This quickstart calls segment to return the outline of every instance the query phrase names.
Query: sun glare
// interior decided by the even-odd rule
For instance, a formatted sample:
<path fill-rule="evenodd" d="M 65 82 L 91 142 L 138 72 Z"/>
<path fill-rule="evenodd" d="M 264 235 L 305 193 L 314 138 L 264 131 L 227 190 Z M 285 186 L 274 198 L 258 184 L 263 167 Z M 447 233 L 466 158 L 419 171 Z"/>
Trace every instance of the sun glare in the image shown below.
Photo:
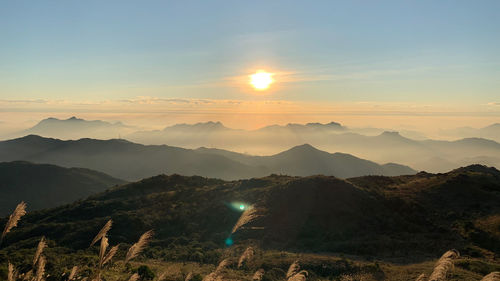
<path fill-rule="evenodd" d="M 250 84 L 257 90 L 265 90 L 269 88 L 270 84 L 272 84 L 274 81 L 272 77 L 273 75 L 272 73 L 268 73 L 264 71 L 259 71 L 254 74 L 250 75 Z"/>

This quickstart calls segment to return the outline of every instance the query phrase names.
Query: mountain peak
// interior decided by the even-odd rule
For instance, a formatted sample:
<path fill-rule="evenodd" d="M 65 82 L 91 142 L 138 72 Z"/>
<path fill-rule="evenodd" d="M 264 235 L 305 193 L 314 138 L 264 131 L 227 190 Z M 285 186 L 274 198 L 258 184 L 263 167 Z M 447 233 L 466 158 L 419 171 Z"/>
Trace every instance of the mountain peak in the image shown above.
<path fill-rule="evenodd" d="M 292 147 L 292 148 L 284 152 L 300 152 L 307 153 L 321 151 L 309 144 L 305 143 L 305 144 L 300 145 Z"/>
<path fill-rule="evenodd" d="M 402 136 L 398 133 L 400 132 L 394 131 L 385 131 L 381 134 L 380 135 L 380 136 L 391 137 L 400 137 Z"/>
<path fill-rule="evenodd" d="M 471 165 L 459 168 L 452 171 L 453 172 L 458 172 L 458 173 L 462 172 L 466 172 L 481 173 L 495 175 L 500 176 L 500 171 L 498 170 L 494 167 L 489 167 L 485 165 L 476 164 L 472 164 L 474 165 Z"/>
<path fill-rule="evenodd" d="M 167 127 L 163 130 L 174 129 L 206 129 L 210 130 L 217 129 L 215 130 L 224 129 L 230 129 L 226 127 L 219 121 L 208 121 L 206 122 L 201 122 L 193 124 L 182 123 L 180 124 L 176 124 L 172 126 Z"/>

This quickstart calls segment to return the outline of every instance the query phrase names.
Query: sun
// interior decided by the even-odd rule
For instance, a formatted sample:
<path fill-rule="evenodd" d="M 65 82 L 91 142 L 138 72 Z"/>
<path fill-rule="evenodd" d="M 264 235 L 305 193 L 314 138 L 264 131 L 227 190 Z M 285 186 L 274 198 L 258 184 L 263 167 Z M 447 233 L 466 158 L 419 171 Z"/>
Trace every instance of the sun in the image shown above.
<path fill-rule="evenodd" d="M 250 83 L 255 89 L 260 91 L 268 89 L 270 85 L 274 82 L 273 77 L 272 79 L 273 74 L 261 70 L 259 71 L 258 71 L 254 74 L 250 75 Z"/>

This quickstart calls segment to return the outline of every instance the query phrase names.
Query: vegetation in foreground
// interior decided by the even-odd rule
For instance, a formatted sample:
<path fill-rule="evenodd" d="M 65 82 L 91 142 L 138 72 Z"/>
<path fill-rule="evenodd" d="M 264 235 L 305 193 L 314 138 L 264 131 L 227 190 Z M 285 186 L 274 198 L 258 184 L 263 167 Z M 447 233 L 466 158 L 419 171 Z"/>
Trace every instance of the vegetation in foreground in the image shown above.
<path fill-rule="evenodd" d="M 112 220 L 109 220 L 92 240 L 87 253 L 59 253 L 46 251 L 48 244 L 45 237 L 40 238 L 31 261 L 25 253 L 18 253 L 11 258 L 18 260 L 19 264 L 12 264 L 8 256 L 7 270 L 0 271 L 1 277 L 10 281 L 24 280 L 31 281 L 82 280 L 103 281 L 126 280 L 130 281 L 145 280 L 182 280 L 189 281 L 246 280 L 262 281 L 269 280 L 303 281 L 308 280 L 340 280 L 344 281 L 365 280 L 405 280 L 428 281 L 461 280 L 474 280 L 491 281 L 500 280 L 500 272 L 487 273 L 482 279 L 481 271 L 500 270 L 500 265 L 485 263 L 477 259 L 461 258 L 457 250 L 446 251 L 432 268 L 428 263 L 409 266 L 397 266 L 385 263 L 361 261 L 353 261 L 344 257 L 336 257 L 306 254 L 295 254 L 283 252 L 261 251 L 251 246 L 237 245 L 220 251 L 220 261 L 217 266 L 198 263 L 171 263 L 154 260 L 145 260 L 141 262 L 131 262 L 143 252 L 155 233 L 151 230 L 141 235 L 138 241 L 128 248 L 117 262 L 112 259 L 117 255 L 120 245 L 116 245 L 110 248 L 108 234 L 112 226 Z M 26 213 L 26 204 L 22 201 L 10 216 L 0 238 L 0 243 Z M 246 219 L 244 212 L 233 229 L 241 227 L 241 221 Z M 91 246 L 100 243 L 96 256 L 91 254 L 97 250 Z M 459 269 L 454 269 L 457 264 Z"/>
<path fill-rule="evenodd" d="M 42 238 L 44 276 L 48 281 L 66 280 L 74 266 L 78 266 L 80 276 L 95 278 L 98 273 L 103 280 L 126 280 L 135 273 L 143 280 L 158 278 L 165 271 L 164 280 L 184 280 L 187 275 L 228 280 L 250 280 L 255 275 L 263 280 L 285 280 L 288 267 L 297 260 L 304 277 L 310 280 L 398 280 L 417 280 L 423 273 L 426 279 L 433 278 L 434 259 L 450 249 L 458 249 L 462 255 L 455 255 L 442 265 L 449 280 L 479 280 L 491 272 L 499 271 L 500 222 L 499 217 L 500 171 L 482 166 L 470 166 L 444 174 L 419 173 L 413 176 L 387 177 L 364 177 L 345 180 L 321 176 L 300 178 L 274 175 L 264 178 L 229 182 L 198 177 L 160 176 L 114 188 L 80 201 L 53 209 L 32 212 L 26 215 L 22 203 L 9 220 L 0 219 L 0 223 L 7 225 L 0 252 L 0 276 L 8 277 L 10 263 L 11 273 L 27 274 L 31 269 L 34 274 L 40 264 L 32 262 Z M 152 228 L 155 234 L 138 257 L 127 259 L 130 244 Z M 239 256 L 250 246 L 253 250 L 251 262 L 238 267 Z M 105 228 L 106 235 L 94 236 L 111 219 L 114 225 Z M 224 266 L 215 274 L 217 264 L 225 260 Z M 93 241 L 101 247 L 88 245 Z"/>

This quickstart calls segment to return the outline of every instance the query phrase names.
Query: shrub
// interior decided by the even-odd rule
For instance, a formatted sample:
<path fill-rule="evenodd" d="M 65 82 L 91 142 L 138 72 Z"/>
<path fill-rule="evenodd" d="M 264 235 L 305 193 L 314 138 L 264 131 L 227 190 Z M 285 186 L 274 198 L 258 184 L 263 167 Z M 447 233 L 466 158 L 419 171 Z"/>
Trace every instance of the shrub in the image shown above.
<path fill-rule="evenodd" d="M 137 272 L 142 280 L 150 280 L 154 279 L 155 275 L 153 271 L 147 266 L 145 265 L 140 265 L 142 266 L 138 267 Z"/>

